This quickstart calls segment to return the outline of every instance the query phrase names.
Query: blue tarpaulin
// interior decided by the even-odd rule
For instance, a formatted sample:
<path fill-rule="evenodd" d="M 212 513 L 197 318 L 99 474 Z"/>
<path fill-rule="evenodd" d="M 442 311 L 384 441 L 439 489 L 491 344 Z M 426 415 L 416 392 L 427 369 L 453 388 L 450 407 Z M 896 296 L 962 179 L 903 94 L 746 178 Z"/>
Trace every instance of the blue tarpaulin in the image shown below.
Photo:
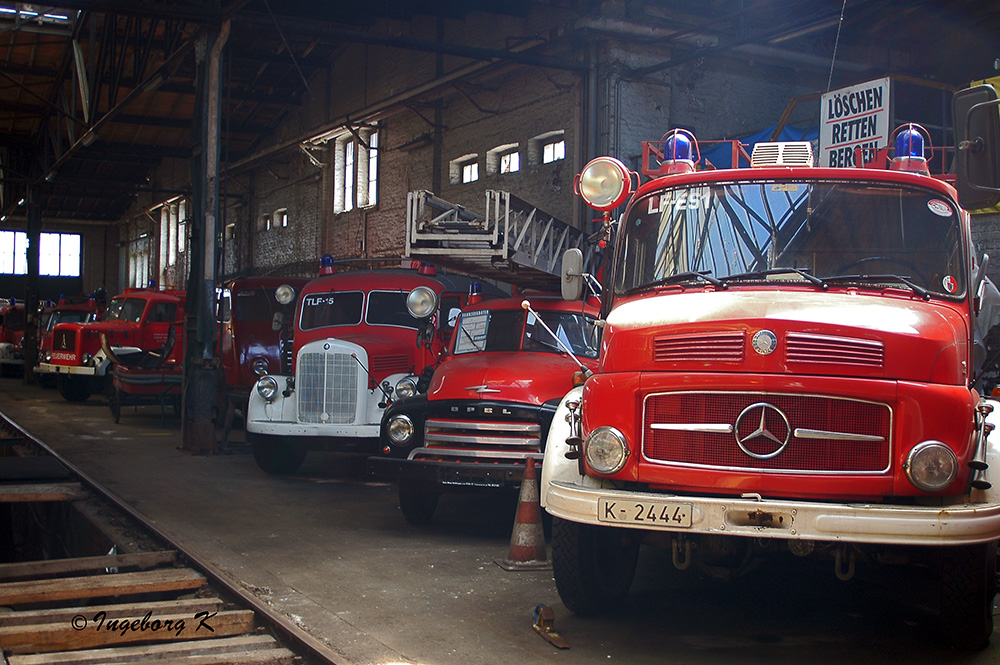
<path fill-rule="evenodd" d="M 728 142 L 715 144 L 700 144 L 702 161 L 697 168 L 708 168 L 706 160 L 719 169 L 732 168 L 732 145 Z M 818 141 L 819 131 L 818 126 L 785 126 L 776 141 L 809 141 L 814 143 L 814 152 Z M 737 138 L 745 147 L 746 153 L 751 154 L 755 143 L 762 142 L 770 142 L 775 125 L 753 134 Z"/>

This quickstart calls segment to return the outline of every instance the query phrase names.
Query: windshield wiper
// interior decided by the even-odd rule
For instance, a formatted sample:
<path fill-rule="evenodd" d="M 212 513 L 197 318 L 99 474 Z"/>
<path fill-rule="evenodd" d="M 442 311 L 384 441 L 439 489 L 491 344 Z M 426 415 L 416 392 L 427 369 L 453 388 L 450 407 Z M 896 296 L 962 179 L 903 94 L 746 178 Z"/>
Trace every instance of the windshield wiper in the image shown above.
<path fill-rule="evenodd" d="M 869 282 L 890 280 L 899 282 L 910 288 L 914 293 L 925 300 L 930 300 L 931 295 L 929 291 L 917 285 L 905 277 L 893 274 L 879 274 L 875 275 L 841 275 L 825 278 L 826 281 L 849 281 L 856 280 Z"/>
<path fill-rule="evenodd" d="M 707 270 L 697 272 L 691 271 L 679 273 L 664 277 L 631 289 L 625 292 L 626 295 L 654 289 L 658 287 L 690 280 L 696 280 L 700 279 L 708 282 L 717 288 L 725 290 L 727 286 L 724 282 L 714 277 Z"/>
<path fill-rule="evenodd" d="M 473 346 L 479 353 L 483 351 L 476 342 L 468 331 L 464 327 L 460 326 L 460 330 L 466 337 Z"/>
<path fill-rule="evenodd" d="M 787 273 L 793 273 L 802 277 L 811 283 L 824 289 L 828 289 L 828 285 L 824 280 L 809 273 L 801 269 L 789 267 L 782 267 L 736 274 L 727 276 L 721 279 L 727 281 L 734 280 L 758 278 Z"/>

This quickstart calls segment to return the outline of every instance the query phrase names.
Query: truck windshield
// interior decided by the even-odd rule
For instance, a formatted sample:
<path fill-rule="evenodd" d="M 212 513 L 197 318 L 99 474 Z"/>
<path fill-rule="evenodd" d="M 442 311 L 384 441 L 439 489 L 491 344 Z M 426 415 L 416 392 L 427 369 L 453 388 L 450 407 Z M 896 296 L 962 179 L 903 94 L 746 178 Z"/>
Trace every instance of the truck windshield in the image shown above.
<path fill-rule="evenodd" d="M 261 288 L 243 289 L 238 291 L 232 301 L 233 315 L 237 321 L 247 321 L 268 322 L 272 320 L 274 312 L 280 307 L 274 297 L 274 288 Z"/>
<path fill-rule="evenodd" d="M 956 206 L 934 191 L 898 184 L 822 181 L 740 181 L 661 190 L 637 200 L 629 209 L 619 234 L 618 261 L 615 276 L 615 293 L 621 295 L 668 284 L 692 282 L 728 285 L 743 281 L 799 281 L 866 284 L 908 286 L 919 293 L 961 298 L 967 290 L 961 232 Z"/>
<path fill-rule="evenodd" d="M 495 352 L 536 351 L 554 353 L 564 353 L 559 342 L 571 349 L 577 357 L 597 358 L 600 344 L 600 331 L 595 318 L 582 313 L 550 310 L 542 310 L 538 313 L 558 339 L 559 343 L 539 322 L 535 316 L 522 310 L 475 310 L 462 314 L 456 328 L 454 350 L 455 355 L 480 352 Z"/>
<path fill-rule="evenodd" d="M 110 301 L 107 311 L 105 320 L 110 321 L 128 321 L 138 323 L 146 306 L 146 300 L 141 298 L 133 298 L 115 297 Z"/>
<path fill-rule="evenodd" d="M 371 325 L 390 325 L 407 327 L 416 329 L 420 322 L 410 314 L 406 306 L 407 293 L 396 291 L 373 291 L 369 293 L 366 317 L 366 322 Z"/>
<path fill-rule="evenodd" d="M 92 312 L 85 310 L 56 310 L 50 314 L 45 326 L 45 331 L 48 332 L 52 330 L 57 323 L 81 323 L 90 322 Z"/>
<path fill-rule="evenodd" d="M 302 296 L 300 320 L 300 330 L 309 330 L 338 325 L 358 325 L 361 321 L 364 293 L 360 291 L 347 291 L 343 292 L 314 293 Z"/>

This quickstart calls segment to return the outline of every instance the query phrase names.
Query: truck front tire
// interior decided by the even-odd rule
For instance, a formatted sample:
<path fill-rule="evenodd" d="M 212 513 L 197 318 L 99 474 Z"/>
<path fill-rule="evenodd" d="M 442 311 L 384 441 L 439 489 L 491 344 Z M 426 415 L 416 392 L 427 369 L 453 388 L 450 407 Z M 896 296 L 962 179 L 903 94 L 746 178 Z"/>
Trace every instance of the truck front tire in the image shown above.
<path fill-rule="evenodd" d="M 248 433 L 252 448 L 255 461 L 262 470 L 271 475 L 282 475 L 295 472 L 302 464 L 308 451 L 306 444 L 289 440 L 283 437 L 252 435 Z"/>
<path fill-rule="evenodd" d="M 432 519 L 438 505 L 439 495 L 434 489 L 416 482 L 400 479 L 399 484 L 399 505 L 404 517 L 409 524 L 419 526 L 428 524 Z"/>
<path fill-rule="evenodd" d="M 73 376 L 64 375 L 57 378 L 57 388 L 61 396 L 66 400 L 70 402 L 81 402 L 87 400 L 91 394 L 91 388 L 88 380 Z"/>
<path fill-rule="evenodd" d="M 994 542 L 968 546 L 943 548 L 936 560 L 939 590 L 940 628 L 943 639 L 953 647 L 966 651 L 981 650 L 987 646 L 993 629 L 993 602 L 996 591 L 997 557 L 998 543 Z"/>
<path fill-rule="evenodd" d="M 553 517 L 552 532 L 552 554 L 554 575 L 558 592 L 565 606 L 577 615 L 596 616 L 616 612 L 616 603 L 627 596 L 636 571 L 639 549 L 639 540 L 627 530 L 576 523 Z"/>

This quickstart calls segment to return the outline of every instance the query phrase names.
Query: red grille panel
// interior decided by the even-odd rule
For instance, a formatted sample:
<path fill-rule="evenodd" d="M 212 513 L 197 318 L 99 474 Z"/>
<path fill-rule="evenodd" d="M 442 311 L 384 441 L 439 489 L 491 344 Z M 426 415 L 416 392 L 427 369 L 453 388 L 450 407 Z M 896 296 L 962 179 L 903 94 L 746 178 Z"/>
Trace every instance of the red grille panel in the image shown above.
<path fill-rule="evenodd" d="M 744 331 L 728 331 L 713 333 L 684 334 L 661 336 L 654 339 L 653 348 L 653 361 L 672 362 L 742 362 L 744 358 L 745 336 Z"/>
<path fill-rule="evenodd" d="M 371 366 L 370 370 L 373 375 L 385 375 L 410 371 L 410 365 L 406 355 L 387 355 L 378 357 L 371 358 Z"/>
<path fill-rule="evenodd" d="M 652 461 L 687 465 L 770 471 L 841 473 L 884 472 L 890 466 L 891 410 L 887 405 L 827 397 L 754 393 L 671 393 L 648 396 L 644 407 L 643 457 Z M 757 459 L 741 451 L 734 433 L 653 429 L 652 423 L 681 425 L 695 428 L 706 425 L 735 425 L 740 414 L 746 407 L 761 402 L 769 404 L 781 410 L 788 417 L 789 443 L 780 453 L 769 459 Z M 832 438 L 804 438 L 793 435 L 796 429 L 882 437 L 880 441 L 839 440 Z M 778 437 L 783 438 L 785 431 L 779 417 L 771 411 L 766 424 Z M 757 454 L 775 450 L 777 446 L 759 439 L 747 448 Z M 740 430 L 744 436 L 761 422 L 758 415 L 755 422 L 742 421 Z M 762 444 L 762 450 L 753 450 L 756 444 Z"/>
<path fill-rule="evenodd" d="M 878 368 L 884 367 L 884 345 L 881 341 L 823 336 L 798 333 L 788 333 L 786 340 L 786 358 L 788 362 L 832 363 Z"/>

